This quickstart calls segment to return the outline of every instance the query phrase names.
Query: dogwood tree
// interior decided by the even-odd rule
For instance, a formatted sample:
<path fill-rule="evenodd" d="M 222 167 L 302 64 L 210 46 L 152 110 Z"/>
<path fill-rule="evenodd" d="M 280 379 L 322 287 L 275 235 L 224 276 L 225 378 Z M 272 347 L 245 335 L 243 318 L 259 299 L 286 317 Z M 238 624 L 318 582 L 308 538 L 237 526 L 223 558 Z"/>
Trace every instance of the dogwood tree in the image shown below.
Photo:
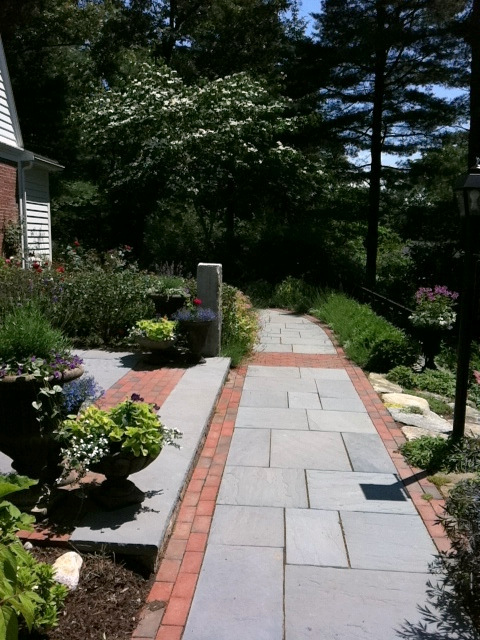
<path fill-rule="evenodd" d="M 171 68 L 144 63 L 138 67 L 135 76 L 122 88 L 101 87 L 75 116 L 81 123 L 84 144 L 95 155 L 106 191 L 117 204 L 116 211 L 119 224 L 129 231 L 143 232 L 146 218 L 161 214 L 164 219 L 169 213 L 183 211 L 194 217 L 205 246 L 211 247 L 220 241 L 232 248 L 240 221 L 265 220 L 265 216 L 288 216 L 316 191 L 322 174 L 319 159 L 307 159 L 302 153 L 286 142 L 299 123 L 294 117 L 288 117 L 289 101 L 273 97 L 263 84 L 242 73 L 192 86 L 187 85 Z"/>

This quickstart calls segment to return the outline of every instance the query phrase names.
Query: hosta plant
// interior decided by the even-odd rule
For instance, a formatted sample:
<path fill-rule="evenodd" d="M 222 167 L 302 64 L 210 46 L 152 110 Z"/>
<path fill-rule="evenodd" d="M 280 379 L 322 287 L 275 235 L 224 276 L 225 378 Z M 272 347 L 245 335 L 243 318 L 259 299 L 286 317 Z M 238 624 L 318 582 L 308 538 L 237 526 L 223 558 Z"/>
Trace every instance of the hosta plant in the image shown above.
<path fill-rule="evenodd" d="M 22 476 L 12 475 L 0 476 L 0 638 L 8 640 L 17 640 L 20 631 L 25 628 L 29 631 L 43 633 L 49 628 L 57 624 L 58 613 L 68 592 L 67 588 L 55 581 L 52 566 L 38 561 L 24 548 L 16 536 L 17 530 L 32 530 L 33 517 L 23 513 L 15 506 L 3 498 L 11 493 L 27 489 L 36 482 Z"/>

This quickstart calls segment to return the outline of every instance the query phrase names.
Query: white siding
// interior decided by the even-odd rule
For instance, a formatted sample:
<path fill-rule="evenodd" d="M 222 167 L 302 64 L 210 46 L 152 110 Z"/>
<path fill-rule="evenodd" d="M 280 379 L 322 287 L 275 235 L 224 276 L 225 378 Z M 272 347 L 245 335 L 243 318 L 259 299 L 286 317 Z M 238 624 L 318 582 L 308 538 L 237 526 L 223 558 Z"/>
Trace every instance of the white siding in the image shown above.
<path fill-rule="evenodd" d="M 22 148 L 23 146 L 19 125 L 12 92 L 9 75 L 2 43 L 0 37 L 0 142 L 16 148 Z"/>
<path fill-rule="evenodd" d="M 12 145 L 17 146 L 16 134 L 14 128 L 12 115 L 7 100 L 7 96 L 1 68 L 0 69 L 0 141 Z"/>
<path fill-rule="evenodd" d="M 47 259 L 51 260 L 51 237 L 50 214 L 50 205 L 48 179 L 48 171 L 38 168 L 32 168 L 24 172 L 25 180 L 26 208 L 28 255 L 34 254 L 37 258 L 41 256 Z"/>

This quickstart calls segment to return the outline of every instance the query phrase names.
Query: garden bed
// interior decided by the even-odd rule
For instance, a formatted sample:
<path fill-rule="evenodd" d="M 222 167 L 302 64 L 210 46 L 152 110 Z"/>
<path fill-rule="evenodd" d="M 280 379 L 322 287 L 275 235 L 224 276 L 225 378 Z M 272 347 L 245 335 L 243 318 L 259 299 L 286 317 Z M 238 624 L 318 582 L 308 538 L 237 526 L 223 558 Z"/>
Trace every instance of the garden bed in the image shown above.
<path fill-rule="evenodd" d="M 146 600 L 152 581 L 144 578 L 138 573 L 121 562 L 102 554 L 91 555 L 87 554 L 82 556 L 84 561 L 81 569 L 79 585 L 75 591 L 70 592 L 65 601 L 65 605 L 59 614 L 59 624 L 44 635 L 21 635 L 20 640 L 34 639 L 39 640 L 71 640 L 75 638 L 83 640 L 129 640 L 139 621 L 139 613 Z M 39 561 L 51 563 L 66 550 L 52 547 L 33 547 L 32 552 Z"/>

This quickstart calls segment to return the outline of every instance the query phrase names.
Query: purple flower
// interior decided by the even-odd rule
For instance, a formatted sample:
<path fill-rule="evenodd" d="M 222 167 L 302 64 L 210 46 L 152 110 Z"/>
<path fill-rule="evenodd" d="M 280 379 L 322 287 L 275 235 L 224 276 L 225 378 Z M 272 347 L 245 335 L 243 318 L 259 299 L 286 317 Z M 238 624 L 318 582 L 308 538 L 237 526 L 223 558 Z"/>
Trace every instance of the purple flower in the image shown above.
<path fill-rule="evenodd" d="M 131 396 L 131 401 L 136 402 L 144 402 L 144 398 L 142 398 L 139 394 L 135 393 L 134 392 Z"/>

